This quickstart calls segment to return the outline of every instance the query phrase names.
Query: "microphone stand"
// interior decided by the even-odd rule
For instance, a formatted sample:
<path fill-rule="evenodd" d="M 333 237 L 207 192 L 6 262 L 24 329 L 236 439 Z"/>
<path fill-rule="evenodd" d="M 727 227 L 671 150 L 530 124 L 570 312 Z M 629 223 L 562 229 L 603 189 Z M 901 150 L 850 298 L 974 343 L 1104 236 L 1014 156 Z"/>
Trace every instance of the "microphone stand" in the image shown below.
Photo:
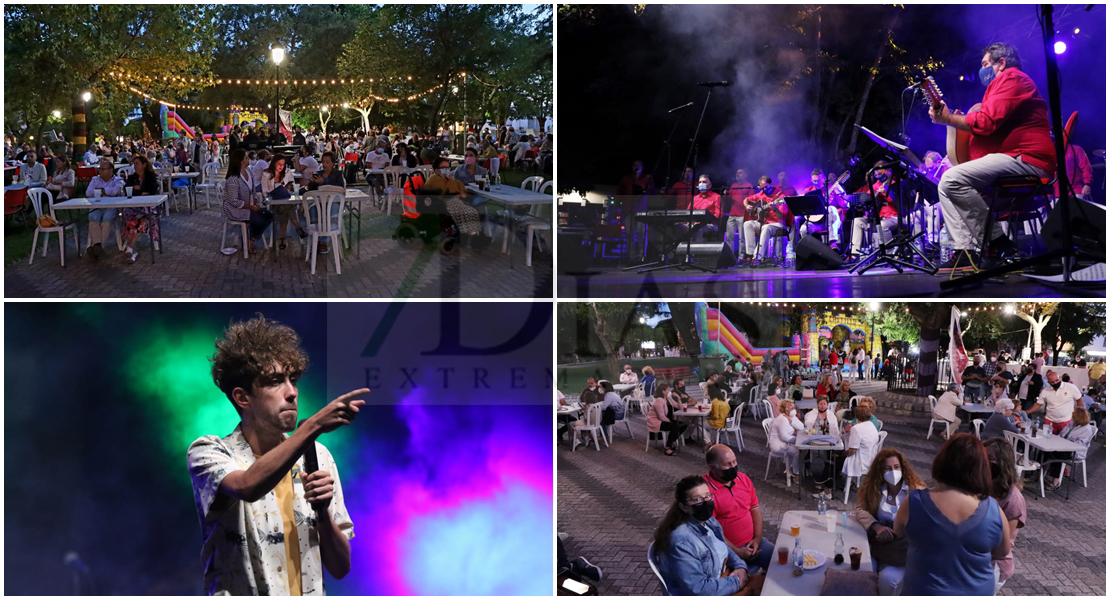
<path fill-rule="evenodd" d="M 849 273 L 856 272 L 860 275 L 880 264 L 884 263 L 896 269 L 899 274 L 903 273 L 903 267 L 914 269 L 930 274 L 935 274 L 938 268 L 912 243 L 925 232 L 923 231 L 917 234 L 905 231 L 904 222 L 903 173 L 913 167 L 904 162 L 897 154 L 897 162 L 891 170 L 891 186 L 897 190 L 899 231 L 887 242 L 882 242 L 882 219 L 872 181 L 875 167 L 867 172 L 867 183 L 872 199 L 872 214 L 871 221 L 876 224 L 876 232 L 880 240 L 878 248 L 868 255 L 862 258 L 859 263 L 849 269 Z M 912 253 L 920 258 L 924 266 L 902 259 L 899 255 Z"/>
<path fill-rule="evenodd" d="M 694 223 L 693 186 L 689 187 L 689 203 L 688 210 L 690 218 L 688 225 L 686 244 L 686 254 L 684 260 L 680 263 L 676 263 L 664 261 L 660 265 L 641 269 L 637 273 L 647 273 L 669 268 L 673 268 L 683 271 L 692 269 L 704 272 L 716 274 L 717 269 L 705 267 L 695 264 L 690 253 L 692 237 L 705 223 Z M 713 86 L 710 86 L 696 127 L 692 145 L 688 154 L 683 173 L 685 176 L 685 169 L 690 166 L 690 160 L 692 155 L 694 160 L 693 169 L 695 179 L 697 170 L 697 140 L 707 107 L 712 94 Z M 707 217 L 711 215 L 707 210 Z"/>
<path fill-rule="evenodd" d="M 667 160 L 666 174 L 663 189 L 665 194 L 670 187 L 671 159 L 672 155 L 671 146 L 672 139 L 682 118 L 682 111 L 684 107 L 679 107 L 668 112 L 679 112 L 671 131 L 664 143 L 661 149 L 651 173 L 654 181 L 655 175 L 665 152 Z M 649 247 L 647 238 L 649 234 L 650 227 L 645 225 L 645 242 L 643 256 L 643 261 L 639 264 L 623 268 L 622 271 L 627 271 L 653 267 L 667 264 L 666 256 L 661 256 L 659 261 L 647 263 L 646 254 Z M 630 227 L 636 227 L 631 222 Z"/>

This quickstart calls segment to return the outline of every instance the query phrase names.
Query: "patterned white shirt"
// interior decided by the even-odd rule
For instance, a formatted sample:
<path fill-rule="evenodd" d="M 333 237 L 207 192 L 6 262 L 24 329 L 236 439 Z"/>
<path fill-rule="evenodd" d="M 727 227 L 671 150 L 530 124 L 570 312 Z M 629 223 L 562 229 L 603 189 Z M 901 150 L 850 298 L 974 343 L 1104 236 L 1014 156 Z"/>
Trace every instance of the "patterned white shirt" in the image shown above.
<path fill-rule="evenodd" d="M 202 529 L 203 543 L 201 557 L 205 567 L 205 591 L 210 595 L 290 595 L 282 518 L 275 490 L 252 504 L 223 497 L 223 507 L 213 508 L 222 480 L 228 473 L 249 468 L 255 461 L 254 455 L 239 426 L 228 437 L 204 436 L 193 442 L 187 451 L 187 461 Z M 326 595 L 315 512 L 304 498 L 304 490 L 300 475 L 304 468 L 302 456 L 293 467 L 294 511 L 302 559 L 302 595 Z M 353 525 L 346 509 L 338 471 L 330 452 L 316 441 L 319 468 L 330 472 L 334 482 L 333 497 L 328 507 L 333 521 L 348 539 L 354 538 Z"/>

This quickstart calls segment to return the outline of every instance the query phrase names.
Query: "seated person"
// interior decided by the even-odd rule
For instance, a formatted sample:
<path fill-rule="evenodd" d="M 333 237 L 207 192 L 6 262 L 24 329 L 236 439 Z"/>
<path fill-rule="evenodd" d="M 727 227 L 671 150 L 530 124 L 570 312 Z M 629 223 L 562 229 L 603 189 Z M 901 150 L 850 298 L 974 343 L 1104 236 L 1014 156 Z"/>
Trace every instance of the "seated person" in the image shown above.
<path fill-rule="evenodd" d="M 300 193 L 305 192 L 312 174 L 320 170 L 320 165 L 313 155 L 308 145 L 302 145 L 294 159 L 294 171 L 300 174 Z"/>
<path fill-rule="evenodd" d="M 37 156 L 35 152 L 28 152 L 26 163 L 22 166 L 21 173 L 26 179 L 28 188 L 42 187 L 46 185 L 47 179 L 46 166 L 37 160 Z"/>
<path fill-rule="evenodd" d="M 149 232 L 152 251 L 158 245 L 160 237 L 157 216 L 157 207 L 151 208 L 123 208 L 122 216 L 124 235 L 124 252 L 128 254 L 129 261 L 133 263 L 137 260 L 138 254 L 135 248 L 136 242 L 140 234 Z M 157 195 L 161 193 L 161 183 L 159 177 L 146 157 L 138 156 L 133 161 L 135 172 L 128 176 L 125 186 L 132 188 L 134 196 Z"/>
<path fill-rule="evenodd" d="M 464 185 L 473 184 L 480 178 L 484 179 L 489 175 L 486 169 L 477 164 L 477 155 L 474 149 L 468 148 L 465 152 L 465 158 L 464 163 L 459 165 L 454 172 L 455 179 Z"/>
<path fill-rule="evenodd" d="M 245 150 L 239 148 L 230 155 L 222 202 L 222 213 L 224 218 L 235 221 L 243 221 L 248 223 L 249 248 L 253 248 L 256 241 L 270 225 L 273 219 L 272 212 L 263 209 L 257 204 L 250 180 L 249 167 L 249 159 Z M 144 158 L 137 157 L 136 162 Z"/>
<path fill-rule="evenodd" d="M 1018 530 L 1026 525 L 1027 511 L 1025 501 L 1021 491 L 1023 482 L 1016 469 L 1015 452 L 1009 441 L 1000 436 L 990 438 L 984 437 L 983 445 L 986 451 L 991 473 L 991 495 L 998 503 L 1009 525 L 1011 550 L 1005 557 L 995 559 L 994 564 L 996 574 L 995 595 L 1004 583 L 1014 575 L 1014 566 L 1012 546 L 1016 539 Z"/>
<path fill-rule="evenodd" d="M 839 437 L 839 430 L 838 421 L 833 412 L 828 410 L 829 404 L 828 396 L 822 395 L 817 397 L 817 408 L 808 412 L 805 416 L 805 426 L 816 428 L 820 434 L 831 435 L 835 437 Z"/>
<path fill-rule="evenodd" d="M 905 502 L 910 490 L 925 489 L 925 485 L 904 455 L 897 450 L 888 448 L 877 453 L 871 467 L 860 483 L 855 511 L 856 519 L 867 532 L 869 547 L 875 570 L 879 574 L 878 581 L 879 595 L 890 596 L 899 594 L 905 569 L 908 544 L 906 538 L 894 533 L 893 526 L 899 507 Z"/>
<path fill-rule="evenodd" d="M 264 197 L 274 200 L 284 200 L 291 197 L 294 183 L 292 170 L 286 168 L 286 161 L 284 155 L 276 155 L 266 169 L 262 172 L 261 189 Z M 281 205 L 272 207 L 278 222 L 278 248 L 282 250 L 286 248 L 285 235 L 289 222 L 292 221 L 300 238 L 304 239 L 308 235 L 296 217 L 296 207 L 292 205 Z"/>
<path fill-rule="evenodd" d="M 601 401 L 603 397 L 604 393 L 599 391 L 598 383 L 594 377 L 590 377 L 587 381 L 587 386 L 581 393 L 579 399 L 581 403 L 586 405 Z"/>
<path fill-rule="evenodd" d="M 454 177 L 449 166 L 449 160 L 445 157 L 440 157 L 435 160 L 435 173 L 430 177 L 425 185 L 424 190 L 441 195 L 450 195 L 455 196 L 445 201 L 445 206 L 461 232 L 472 236 L 480 233 L 480 223 L 477 209 L 465 201 L 467 197 L 467 191 L 464 184 Z"/>
<path fill-rule="evenodd" d="M 994 411 L 984 424 L 981 433 L 981 438 L 985 440 L 996 437 L 1000 438 L 1004 437 L 1004 432 L 1009 431 L 1015 433 L 1019 432 L 1017 425 L 1018 418 L 1013 401 L 1008 399 L 1003 399 L 996 402 L 994 406 Z"/>
<path fill-rule="evenodd" d="M 75 174 L 67 158 L 63 156 L 55 157 L 55 170 L 53 174 L 45 185 L 46 190 L 51 191 L 55 202 L 63 201 L 68 199 L 72 196 L 75 183 Z"/>
<path fill-rule="evenodd" d="M 1085 460 L 1089 446 L 1096 432 L 1095 426 L 1091 424 L 1089 412 L 1082 408 L 1076 408 L 1073 412 L 1071 421 L 1060 432 L 1060 436 L 1085 448 L 1075 453 L 1075 460 L 1080 461 Z M 1058 462 L 1050 468 L 1053 475 L 1051 483 L 1048 487 L 1052 489 L 1058 489 L 1061 485 L 1063 475 L 1070 474 L 1070 469 L 1062 462 Z M 1071 453 L 1066 452 L 1060 453 L 1044 452 L 1042 456 L 1041 464 L 1056 460 L 1071 460 Z"/>
<path fill-rule="evenodd" d="M 649 439 L 659 439 L 661 432 L 667 432 L 667 446 L 664 451 L 666 455 L 671 456 L 676 454 L 680 438 L 687 427 L 686 423 L 679 422 L 673 412 L 682 406 L 664 382 L 656 386 L 656 393 L 649 411 L 646 417 L 647 428 L 649 433 Z"/>
<path fill-rule="evenodd" d="M 939 420 L 943 420 L 951 425 L 942 434 L 946 440 L 948 437 L 948 431 L 956 432 L 962 422 L 960 418 L 956 416 L 956 409 L 962 407 L 963 402 L 956 393 L 959 388 L 959 384 L 953 383 L 949 385 L 948 390 L 937 399 L 937 403 L 933 413 L 933 417 Z"/>
<path fill-rule="evenodd" d="M 643 391 L 646 396 L 652 396 L 654 391 L 654 383 L 656 379 L 653 368 L 650 366 L 644 366 L 642 369 L 643 378 L 640 380 L 643 384 Z"/>
<path fill-rule="evenodd" d="M 89 246 L 88 254 L 94 261 L 98 261 L 104 254 L 102 243 L 108 240 L 112 224 L 118 216 L 118 212 L 115 208 L 94 209 L 89 212 Z M 98 166 L 98 175 L 92 178 L 85 192 L 86 197 L 93 197 L 95 191 L 99 190 L 101 197 L 116 197 L 124 195 L 124 181 L 115 174 L 113 164 L 107 160 L 103 160 Z"/>
<path fill-rule="evenodd" d="M 898 225 L 898 213 L 892 200 L 888 195 L 888 183 L 891 173 L 889 168 L 875 170 L 876 181 L 872 185 L 875 197 L 879 205 L 879 222 L 874 240 L 875 247 L 892 239 L 894 230 Z M 870 219 L 866 216 L 858 216 L 853 221 L 853 225 L 849 261 L 859 261 L 864 231 L 870 227 Z M 868 192 L 868 188 L 865 184 L 858 193 Z"/>
<path fill-rule="evenodd" d="M 721 197 L 711 189 L 711 181 L 708 175 L 702 174 L 698 180 L 695 194 L 692 201 L 694 210 L 704 210 L 711 214 L 713 219 L 703 224 L 694 234 L 693 243 L 700 243 L 706 233 L 717 233 L 721 214 Z M 690 223 L 679 223 L 675 225 L 677 239 L 682 239 L 694 224 Z M 688 196 L 680 196 L 677 200 L 676 210 L 689 210 Z"/>
<path fill-rule="evenodd" d="M 378 140 L 373 151 L 369 152 L 365 155 L 364 162 L 366 169 L 371 170 L 377 170 L 385 168 L 391 165 L 391 159 L 386 150 L 388 143 L 384 140 Z M 367 173 L 366 177 L 371 186 L 377 190 L 380 195 L 384 189 L 384 174 L 371 174 Z"/>
<path fill-rule="evenodd" d="M 801 472 L 800 456 L 795 441 L 798 432 L 803 431 L 804 425 L 797 417 L 797 413 L 793 401 L 789 399 L 782 399 L 778 404 L 778 413 L 771 425 L 771 435 L 768 441 L 771 452 L 784 455 L 784 459 L 787 465 L 787 474 L 798 479 L 799 485 Z"/>
<path fill-rule="evenodd" d="M 612 425 L 616 421 L 623 420 L 625 416 L 626 405 L 619 395 L 615 392 L 611 383 L 604 379 L 600 384 L 604 392 L 602 403 L 602 426 Z"/>
<path fill-rule="evenodd" d="M 674 595 L 687 596 L 733 595 L 744 587 L 748 579 L 748 570 L 759 569 L 750 566 L 727 546 L 721 525 L 713 515 L 715 508 L 713 496 L 705 480 L 697 476 L 689 476 L 679 480 L 674 493 L 674 501 L 656 529 L 652 548 L 653 556 L 669 592 Z"/>
<path fill-rule="evenodd" d="M 772 184 L 771 177 L 764 175 L 758 181 L 758 193 L 743 200 L 749 219 L 744 222 L 743 233 L 746 254 L 753 265 L 766 258 L 766 251 L 773 236 L 785 230 L 792 238 L 792 231 L 787 230 L 787 224 L 792 224 L 792 215 L 783 200 L 783 196 Z M 765 212 L 762 218 L 755 218 L 759 212 Z"/>
<path fill-rule="evenodd" d="M 346 181 L 341 172 L 338 168 L 335 155 L 331 152 L 325 152 L 321 158 L 321 170 L 312 174 L 307 186 L 308 191 L 315 191 L 324 186 L 346 187 Z M 327 238 L 319 238 L 318 252 L 325 255 L 330 252 Z M 342 209 L 342 203 L 332 204 L 330 219 L 334 219 L 338 217 Z M 309 209 L 309 222 L 319 222 L 316 205 L 311 205 Z"/>
<path fill-rule="evenodd" d="M 846 429 L 849 435 L 844 454 L 844 463 L 842 471 L 847 477 L 862 477 L 871 464 L 879 443 L 879 434 L 878 430 L 871 420 L 872 414 L 872 405 L 861 401 L 855 408 L 854 413 L 857 422 Z"/>
<path fill-rule="evenodd" d="M 620 376 L 620 384 L 637 384 L 639 380 L 637 375 L 634 373 L 630 364 L 626 364 L 623 371 Z"/>
<path fill-rule="evenodd" d="M 790 379 L 791 383 L 786 392 L 786 396 L 796 401 L 800 401 L 804 396 L 804 388 L 802 384 L 803 380 L 801 374 L 792 375 Z"/>
<path fill-rule="evenodd" d="M 882 431 L 882 424 L 874 414 L 876 407 L 874 400 L 869 396 L 862 396 L 858 401 L 858 405 L 867 405 L 870 409 L 870 416 L 868 420 L 878 431 Z M 851 427 L 857 424 L 859 421 L 855 415 L 855 411 L 850 409 L 843 413 L 843 417 L 840 421 L 843 429 L 845 433 L 850 432 Z"/>
<path fill-rule="evenodd" d="M 709 470 L 702 477 L 714 496 L 714 516 L 721 524 L 726 544 L 752 568 L 768 569 L 775 546 L 763 536 L 763 518 L 758 498 L 752 482 L 747 475 L 739 472 L 735 454 L 729 446 L 722 444 L 711 446 L 705 455 Z"/>

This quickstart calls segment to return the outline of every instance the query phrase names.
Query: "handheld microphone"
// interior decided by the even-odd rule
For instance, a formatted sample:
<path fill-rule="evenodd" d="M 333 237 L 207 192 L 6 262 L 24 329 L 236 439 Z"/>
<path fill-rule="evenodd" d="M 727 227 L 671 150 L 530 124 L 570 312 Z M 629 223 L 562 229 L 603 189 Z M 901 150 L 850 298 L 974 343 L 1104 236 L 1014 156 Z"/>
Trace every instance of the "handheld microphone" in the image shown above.
<path fill-rule="evenodd" d="M 697 83 L 698 86 L 711 87 L 719 87 L 730 86 L 732 82 L 725 80 L 723 81 L 705 82 L 701 82 Z"/>
<path fill-rule="evenodd" d="M 668 111 L 668 114 L 683 110 L 690 107 L 694 105 L 693 101 L 688 103 L 680 106 L 679 106 Z"/>
<path fill-rule="evenodd" d="M 314 438 L 304 453 L 304 471 L 307 473 L 313 473 L 319 470 L 318 458 L 315 446 Z M 326 507 L 322 504 L 318 502 L 311 505 L 318 514 Z M 308 420 L 303 418 L 298 424 L 298 430 Z"/>

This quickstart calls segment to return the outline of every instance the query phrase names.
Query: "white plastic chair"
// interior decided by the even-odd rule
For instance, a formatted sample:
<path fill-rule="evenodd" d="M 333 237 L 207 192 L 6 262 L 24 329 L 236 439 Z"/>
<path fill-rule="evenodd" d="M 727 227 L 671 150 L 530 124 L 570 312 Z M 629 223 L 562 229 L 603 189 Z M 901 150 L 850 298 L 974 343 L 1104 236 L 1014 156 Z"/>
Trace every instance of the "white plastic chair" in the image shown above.
<path fill-rule="evenodd" d="M 740 422 L 745 403 L 740 403 L 733 411 L 732 415 L 726 419 L 726 424 L 724 428 L 716 430 L 716 438 L 715 443 L 719 444 L 721 432 L 725 432 L 726 445 L 728 441 L 728 434 L 732 434 L 738 450 L 742 452 L 744 446 Z"/>
<path fill-rule="evenodd" d="M 580 431 L 589 431 L 592 435 L 596 450 L 600 452 L 600 447 L 599 438 L 605 440 L 607 448 L 609 445 L 608 441 L 605 437 L 602 426 L 600 425 L 601 417 L 601 402 L 590 404 L 586 408 L 585 418 L 574 422 L 570 425 L 573 429 L 572 450 L 573 453 L 578 443 L 578 436 Z"/>
<path fill-rule="evenodd" d="M 550 193 L 550 191 L 553 186 L 553 180 L 549 180 L 542 185 L 539 189 L 539 193 L 544 194 Z"/>
<path fill-rule="evenodd" d="M 79 237 L 76 222 L 60 222 L 54 227 L 43 227 L 38 222 L 46 213 L 57 221 L 53 205 L 53 197 L 51 192 L 43 188 L 33 188 L 28 191 L 28 196 L 32 203 L 36 217 L 36 228 L 34 234 L 32 248 L 28 264 L 32 264 L 34 258 L 40 233 L 45 235 L 44 244 L 42 253 L 43 257 L 47 255 L 51 233 L 58 233 L 59 239 L 61 265 L 65 267 L 65 239 L 64 234 L 67 229 L 72 229 L 78 256 L 81 256 L 81 249 L 79 245 Z M 42 203 L 45 198 L 47 208 L 44 210 Z"/>
<path fill-rule="evenodd" d="M 928 397 L 931 409 L 930 414 L 930 421 L 929 428 L 926 439 L 930 439 L 933 429 L 934 424 L 941 423 L 945 425 L 946 435 L 951 435 L 950 426 L 952 424 L 942 419 L 937 419 L 934 415 L 938 400 L 934 396 L 930 395 Z"/>
<path fill-rule="evenodd" d="M 206 203 L 206 207 L 210 207 L 210 191 L 216 190 L 217 178 L 220 165 L 218 162 L 208 162 L 202 169 L 202 174 L 201 183 L 196 185 L 197 190 L 203 190 Z"/>
<path fill-rule="evenodd" d="M 315 275 L 318 249 L 320 239 L 325 237 L 332 240 L 332 250 L 337 275 L 341 273 L 339 252 L 340 238 L 342 228 L 340 215 L 332 216 L 331 211 L 332 206 L 337 204 L 341 206 L 345 199 L 344 194 L 339 192 L 318 190 L 305 193 L 302 199 L 303 209 L 307 218 L 311 220 L 310 206 L 315 205 L 317 210 L 317 223 L 308 223 L 307 230 L 310 236 L 310 240 L 306 250 L 306 261 L 310 262 L 310 273 Z"/>
<path fill-rule="evenodd" d="M 771 438 L 771 425 L 774 420 L 773 418 L 767 418 L 762 420 L 762 424 L 767 440 L 768 457 L 765 471 L 764 482 L 768 479 L 772 459 L 781 459 L 786 470 L 787 487 L 792 488 L 792 479 L 789 468 L 787 468 L 785 451 L 773 451 L 769 442 Z"/>
<path fill-rule="evenodd" d="M 863 476 L 846 476 L 845 487 L 845 496 L 844 503 L 847 504 L 851 487 L 854 479 L 857 486 L 857 488 Z M 872 455 L 873 457 L 878 455 L 881 451 L 885 442 L 888 432 L 883 431 L 879 432 L 878 441 Z M 863 471 L 863 475 L 866 475 L 871 465 L 867 465 Z"/>
<path fill-rule="evenodd" d="M 385 188 L 386 215 L 390 215 L 392 205 L 395 201 L 399 203 L 403 203 L 403 187 L 401 179 L 403 169 L 399 166 L 390 166 L 383 169 Z"/>
<path fill-rule="evenodd" d="M 1003 431 L 1005 438 L 1010 444 L 1014 448 L 1016 468 L 1018 472 L 1018 477 L 1022 477 L 1024 472 L 1031 471 L 1039 471 L 1039 480 L 1040 494 L 1043 499 L 1044 495 L 1044 471 L 1040 463 L 1031 460 L 1029 456 L 1030 454 L 1031 445 L 1023 440 L 1016 433 L 1009 431 Z M 1018 445 L 1019 441 L 1023 447 L 1023 450 L 1018 451 Z"/>
<path fill-rule="evenodd" d="M 541 176 L 533 176 L 525 179 L 522 183 L 520 187 L 522 189 L 526 189 L 534 192 L 539 190 L 540 185 L 542 185 L 544 178 Z"/>
<path fill-rule="evenodd" d="M 621 419 L 616 419 L 613 425 L 606 426 L 607 428 L 607 436 L 610 441 L 613 439 L 612 429 L 614 425 L 625 424 L 630 438 L 634 440 L 634 435 L 631 429 L 630 422 L 630 418 L 631 414 L 630 411 L 632 399 L 630 398 L 624 398 L 625 410 L 624 417 Z"/>
<path fill-rule="evenodd" d="M 981 419 L 973 419 L 972 424 L 975 436 L 981 440 L 981 430 L 984 425 L 984 421 Z"/>
<path fill-rule="evenodd" d="M 648 562 L 652 571 L 657 578 L 664 591 L 664 595 L 670 596 L 671 595 L 667 587 L 667 585 L 654 559 L 654 542 L 650 542 L 647 553 Z"/>

